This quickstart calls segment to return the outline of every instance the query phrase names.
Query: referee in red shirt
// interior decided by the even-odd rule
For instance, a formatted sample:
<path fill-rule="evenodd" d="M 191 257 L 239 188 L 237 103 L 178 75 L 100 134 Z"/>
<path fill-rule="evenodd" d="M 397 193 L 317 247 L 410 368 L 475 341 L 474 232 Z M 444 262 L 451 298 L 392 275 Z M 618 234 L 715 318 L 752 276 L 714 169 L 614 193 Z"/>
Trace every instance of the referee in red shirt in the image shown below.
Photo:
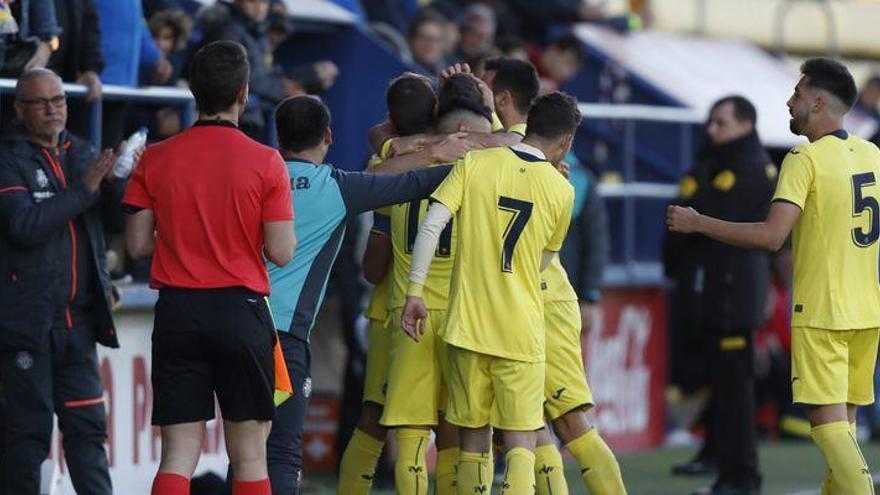
<path fill-rule="evenodd" d="M 189 481 L 197 464 L 204 438 L 206 420 L 214 419 L 214 395 L 218 399 L 225 426 L 228 455 L 235 477 L 232 483 L 233 495 L 269 495 L 271 491 L 266 464 L 266 441 L 274 414 L 274 359 L 275 330 L 265 297 L 270 291 L 263 255 L 279 266 L 289 263 L 295 247 L 289 176 L 279 153 L 250 139 L 236 127 L 247 100 L 249 68 L 245 49 L 236 42 L 218 41 L 201 48 L 190 62 L 190 85 L 198 110 L 198 120 L 191 129 L 147 149 L 130 181 L 123 201 L 129 213 L 126 241 L 132 257 L 153 255 L 150 286 L 159 290 L 152 341 L 153 424 L 162 427 L 162 459 L 152 490 L 152 495 L 189 495 Z"/>

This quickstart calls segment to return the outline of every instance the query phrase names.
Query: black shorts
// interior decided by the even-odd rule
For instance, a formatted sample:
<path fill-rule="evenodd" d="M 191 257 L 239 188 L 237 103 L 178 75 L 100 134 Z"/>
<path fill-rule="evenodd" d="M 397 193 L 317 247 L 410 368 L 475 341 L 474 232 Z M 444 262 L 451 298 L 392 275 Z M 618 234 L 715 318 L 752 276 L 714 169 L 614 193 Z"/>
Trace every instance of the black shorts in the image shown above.
<path fill-rule="evenodd" d="M 269 420 L 274 419 L 274 347 L 276 335 L 269 308 L 264 296 L 244 288 L 236 287 L 219 289 L 196 289 L 162 288 L 156 305 L 154 329 L 152 337 L 152 374 L 153 400 L 152 423 L 159 426 L 213 419 L 215 415 L 215 392 L 224 421 Z"/>

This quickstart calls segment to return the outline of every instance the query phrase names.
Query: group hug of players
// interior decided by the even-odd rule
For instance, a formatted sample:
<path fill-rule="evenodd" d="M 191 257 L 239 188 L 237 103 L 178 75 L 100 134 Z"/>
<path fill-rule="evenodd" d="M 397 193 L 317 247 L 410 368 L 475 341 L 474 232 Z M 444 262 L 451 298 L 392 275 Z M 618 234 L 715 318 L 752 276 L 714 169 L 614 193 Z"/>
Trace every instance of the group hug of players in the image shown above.
<path fill-rule="evenodd" d="M 427 493 L 426 450 L 433 429 L 437 444 L 436 494 L 489 493 L 492 483 L 493 435 L 506 460 L 502 494 L 567 494 L 560 454 L 545 428 L 547 421 L 578 463 L 585 483 L 592 495 L 626 493 L 615 457 L 584 415 L 593 401 L 586 381 L 579 342 L 581 322 L 575 295 L 557 256 L 568 228 L 574 197 L 563 162 L 581 119 L 575 100 L 559 92 L 539 97 L 536 71 L 527 63 L 503 59 L 489 62 L 481 81 L 465 67 L 452 67 L 442 74 L 437 95 L 426 78 L 407 74 L 393 81 L 388 91 L 388 121 L 372 130 L 378 155 L 371 165 L 373 173 L 391 173 L 455 162 L 441 185 L 425 200 L 396 205 L 377 213 L 364 262 L 365 273 L 377 286 L 367 314 L 371 321 L 364 413 L 343 457 L 338 490 L 346 495 L 368 493 L 388 428 L 395 429 L 398 449 L 394 474 L 398 494 Z M 698 234 L 747 249 L 779 250 L 791 233 L 794 261 L 792 308 L 792 384 L 794 401 L 805 406 L 815 442 L 827 463 L 821 494 L 874 494 L 872 476 L 853 434 L 856 407 L 874 402 L 873 380 L 880 329 L 880 149 L 843 129 L 843 119 L 856 100 L 857 88 L 847 68 L 835 60 L 820 58 L 806 61 L 788 105 L 791 131 L 810 141 L 791 150 L 784 160 L 771 208 L 764 222 L 742 223 L 719 220 L 682 206 L 669 206 L 666 223 L 671 231 Z M 760 487 L 713 487 L 712 493 L 760 493 Z"/>
<path fill-rule="evenodd" d="M 370 324 L 363 412 L 341 462 L 338 492 L 347 495 L 368 494 L 389 428 L 395 430 L 397 451 L 394 473 L 397 494 L 428 494 L 426 454 L 433 430 L 437 447 L 436 488 L 437 495 L 490 493 L 494 471 L 493 439 L 507 461 L 501 494 L 568 494 L 562 457 L 546 426 L 547 422 L 580 466 L 584 482 L 592 494 L 621 494 L 626 492 L 615 456 L 585 416 L 594 402 L 585 375 L 580 342 L 582 319 L 577 297 L 557 254 L 567 232 L 575 197 L 564 161 L 581 120 L 575 99 L 558 92 L 538 98 L 538 73 L 529 63 L 512 59 L 489 60 L 480 79 L 466 66 L 451 67 L 441 75 L 437 91 L 426 77 L 407 73 L 394 80 L 387 90 L 388 119 L 370 132 L 377 153 L 368 169 L 375 174 L 399 173 L 419 168 L 456 163 L 432 197 L 377 210 L 364 257 L 364 276 L 376 285 L 367 312 Z"/>

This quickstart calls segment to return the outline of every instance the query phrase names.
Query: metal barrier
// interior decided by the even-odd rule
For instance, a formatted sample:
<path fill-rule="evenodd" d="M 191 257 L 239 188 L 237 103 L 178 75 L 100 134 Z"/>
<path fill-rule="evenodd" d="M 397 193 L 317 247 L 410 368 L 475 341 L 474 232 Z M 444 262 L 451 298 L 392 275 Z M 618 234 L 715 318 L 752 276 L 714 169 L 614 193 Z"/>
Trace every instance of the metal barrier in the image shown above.
<path fill-rule="evenodd" d="M 96 148 L 101 149 L 102 119 L 102 107 L 104 101 L 123 101 L 135 103 L 158 104 L 170 104 L 182 107 L 182 126 L 187 127 L 193 123 L 195 114 L 195 103 L 192 95 L 189 90 L 176 87 L 165 87 L 155 86 L 134 88 L 114 85 L 102 85 L 102 97 L 89 103 L 90 122 L 88 139 Z M 80 84 L 66 83 L 62 86 L 69 97 L 84 98 L 88 93 L 88 88 Z M 14 94 L 16 81 L 12 79 L 0 79 L 0 94 Z"/>
<path fill-rule="evenodd" d="M 680 126 L 680 155 L 687 158 L 684 163 L 689 163 L 692 146 L 691 125 L 705 123 L 705 116 L 691 109 L 637 105 L 592 104 L 582 103 L 578 106 L 585 119 L 585 125 L 589 125 L 591 120 L 618 120 L 624 122 L 623 133 L 623 182 L 618 184 L 599 184 L 598 191 L 604 198 L 623 200 L 624 227 L 623 232 L 623 263 L 609 266 L 605 274 L 605 283 L 610 286 L 647 285 L 663 285 L 663 270 L 661 262 L 640 262 L 635 259 L 636 227 L 636 201 L 640 199 L 674 199 L 678 189 L 676 184 L 639 182 L 635 181 L 636 153 L 636 126 L 638 121 L 667 123 Z"/>

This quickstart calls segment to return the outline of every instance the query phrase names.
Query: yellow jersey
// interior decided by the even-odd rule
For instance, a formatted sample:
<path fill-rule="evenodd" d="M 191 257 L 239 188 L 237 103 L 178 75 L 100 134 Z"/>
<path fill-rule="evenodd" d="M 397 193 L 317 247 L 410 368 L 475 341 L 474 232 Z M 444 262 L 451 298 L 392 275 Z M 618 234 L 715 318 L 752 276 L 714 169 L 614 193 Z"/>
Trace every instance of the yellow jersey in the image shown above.
<path fill-rule="evenodd" d="M 577 301 L 578 299 L 576 292 L 570 282 L 566 271 L 557 254 L 542 275 L 543 279 L 542 290 L 543 288 L 543 299 L 545 303 L 558 302 Z"/>
<path fill-rule="evenodd" d="M 393 264 L 386 277 L 377 285 L 373 289 L 365 313 L 365 317 L 371 320 L 384 321 L 387 319 L 389 298 L 389 279 L 393 270 Z M 371 232 L 389 235 L 389 219 L 391 207 L 384 207 L 374 211 L 374 221 Z M 377 166 L 385 161 L 381 156 L 375 155 L 368 160 L 367 169 Z"/>
<path fill-rule="evenodd" d="M 412 252 L 419 227 L 422 224 L 430 202 L 426 199 L 398 205 L 391 207 L 391 232 L 393 259 L 393 264 L 390 275 L 392 279 L 389 310 L 393 310 L 405 305 Z M 454 262 L 454 248 L 457 238 L 455 218 L 452 218 L 440 235 L 438 244 L 424 284 L 423 299 L 427 309 L 446 309 L 448 305 L 448 298 L 450 283 Z"/>
<path fill-rule="evenodd" d="M 446 324 L 439 334 L 449 344 L 476 352 L 518 361 L 539 362 L 544 360 L 544 322 L 540 267 L 543 251 L 559 251 L 567 231 L 574 202 L 574 190 L 565 178 L 547 161 L 539 150 L 522 143 L 508 148 L 496 148 L 470 152 L 454 166 L 449 175 L 431 197 L 446 206 L 455 216 L 458 232 Z"/>
<path fill-rule="evenodd" d="M 853 330 L 880 326 L 880 283 L 878 279 L 878 238 L 880 234 L 880 189 L 876 181 L 880 178 L 880 152 L 873 144 L 838 130 L 814 142 L 798 146 L 788 153 L 782 165 L 774 200 L 792 203 L 801 208 L 802 214 L 793 229 L 794 282 L 792 304 L 792 326 L 839 330 Z"/>

